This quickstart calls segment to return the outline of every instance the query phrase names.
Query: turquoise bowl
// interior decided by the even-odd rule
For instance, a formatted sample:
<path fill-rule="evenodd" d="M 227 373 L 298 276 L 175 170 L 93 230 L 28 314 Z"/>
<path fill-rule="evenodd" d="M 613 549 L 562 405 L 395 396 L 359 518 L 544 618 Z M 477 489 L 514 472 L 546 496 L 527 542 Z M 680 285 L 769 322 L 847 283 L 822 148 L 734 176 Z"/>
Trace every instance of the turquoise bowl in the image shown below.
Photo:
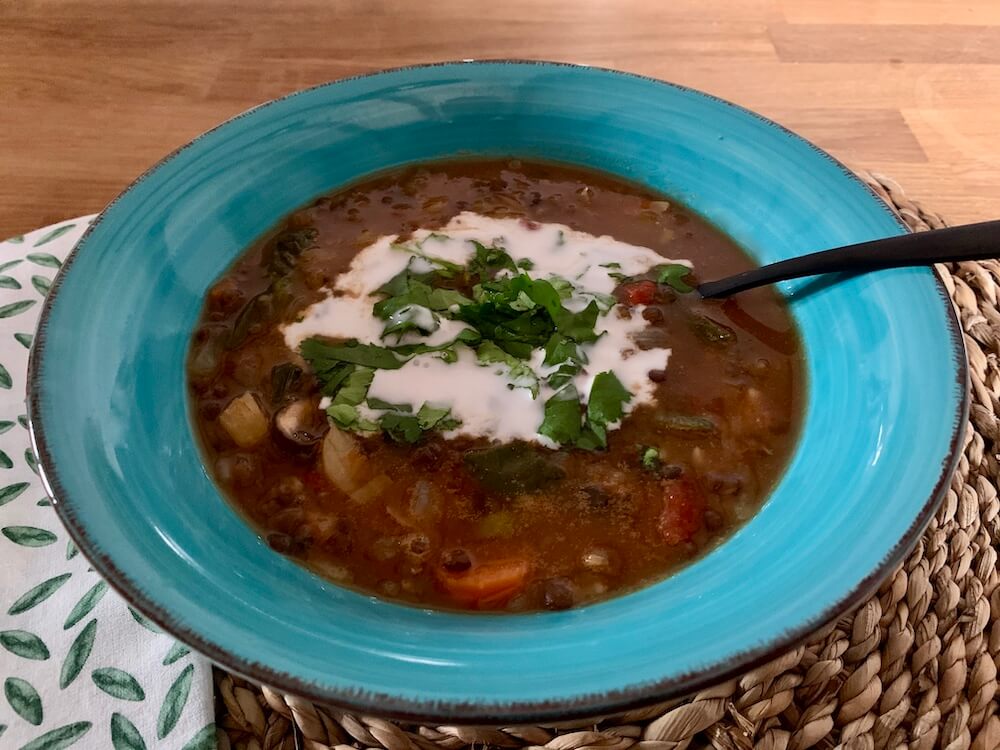
<path fill-rule="evenodd" d="M 906 230 L 881 201 L 836 161 L 793 134 L 752 113 L 704 94 L 640 77 L 601 69 L 534 62 L 467 62 L 401 69 L 320 86 L 253 109 L 193 141 L 143 175 L 105 210 L 77 246 L 49 295 L 31 359 L 29 406 L 33 440 L 47 487 L 77 546 L 132 605 L 189 645 L 230 670 L 295 694 L 362 712 L 434 722 L 515 723 L 604 714 L 688 693 L 775 656 L 867 596 L 912 546 L 942 498 L 959 452 L 967 411 L 967 369 L 961 338 L 945 289 L 929 269 L 892 270 L 827 284 L 786 286 L 806 347 L 809 388 L 803 432 L 787 472 L 759 514 L 720 548 L 679 573 L 640 591 L 580 610 L 519 616 L 461 615 L 395 605 L 337 587 L 269 550 L 219 494 L 203 467 L 188 415 L 184 362 L 203 296 L 213 279 L 274 222 L 311 198 L 375 170 L 458 155 L 518 155 L 585 165 L 636 180 L 676 198 L 721 228 L 763 263 L 831 246 L 901 233 Z"/>

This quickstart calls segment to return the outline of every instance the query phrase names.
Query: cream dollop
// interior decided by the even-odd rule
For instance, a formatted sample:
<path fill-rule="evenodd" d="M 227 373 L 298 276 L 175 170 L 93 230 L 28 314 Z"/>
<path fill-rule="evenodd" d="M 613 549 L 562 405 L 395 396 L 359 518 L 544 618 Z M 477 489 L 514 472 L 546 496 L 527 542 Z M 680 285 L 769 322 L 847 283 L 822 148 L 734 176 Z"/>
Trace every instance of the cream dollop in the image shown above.
<path fill-rule="evenodd" d="M 528 222 L 519 219 L 493 218 L 467 212 L 455 216 L 444 228 L 416 231 L 404 245 L 397 244 L 398 235 L 383 236 L 359 252 L 346 272 L 338 277 L 327 298 L 305 309 L 299 321 L 283 327 L 285 342 L 294 351 L 305 338 L 321 336 L 337 339 L 355 338 L 364 343 L 387 345 L 381 338 L 386 322 L 373 316 L 374 292 L 408 266 L 415 271 L 432 269 L 433 258 L 464 266 L 476 252 L 472 240 L 488 246 L 496 242 L 516 261 L 527 261 L 533 278 L 558 278 L 571 282 L 575 292 L 563 305 L 572 310 L 581 310 L 593 299 L 611 294 L 618 282 L 611 274 L 638 275 L 664 262 L 691 265 L 689 261 L 665 258 L 651 249 L 581 232 L 561 224 Z M 446 362 L 436 353 L 418 355 L 396 370 L 376 370 L 368 395 L 390 403 L 447 407 L 461 424 L 445 436 L 485 437 L 499 441 L 526 440 L 553 447 L 554 443 L 537 432 L 544 416 L 544 403 L 554 392 L 543 380 L 554 369 L 543 366 L 544 353 L 537 349 L 529 364 L 541 380 L 536 399 L 527 388 L 515 387 L 504 364 L 481 364 L 471 348 L 457 346 L 458 361 Z M 635 307 L 630 316 L 619 315 L 619 307 L 599 316 L 594 330 L 602 334 L 596 341 L 580 346 L 588 361 L 573 383 L 586 401 L 596 374 L 611 370 L 632 395 L 625 412 L 655 401 L 655 384 L 647 377 L 650 370 L 667 368 L 670 355 L 669 348 L 638 349 L 636 338 L 649 324 Z M 436 345 L 453 340 L 466 324 L 441 317 L 429 335 L 406 333 L 398 343 L 425 343 Z M 428 330 L 433 328 L 429 311 L 423 308 L 404 312 Z M 378 417 L 379 412 L 365 407 L 362 411 L 368 418 Z"/>

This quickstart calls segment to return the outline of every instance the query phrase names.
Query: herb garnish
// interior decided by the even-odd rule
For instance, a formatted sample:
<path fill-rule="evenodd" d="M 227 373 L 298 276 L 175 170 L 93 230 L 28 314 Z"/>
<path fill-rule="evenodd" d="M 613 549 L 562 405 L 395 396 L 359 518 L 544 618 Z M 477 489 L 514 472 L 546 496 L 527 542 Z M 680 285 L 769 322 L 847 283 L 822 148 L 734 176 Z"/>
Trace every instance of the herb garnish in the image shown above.
<path fill-rule="evenodd" d="M 377 369 L 399 369 L 414 356 L 435 352 L 446 362 L 456 362 L 461 351 L 473 351 L 481 366 L 500 366 L 511 388 L 525 388 L 538 399 L 543 381 L 529 363 L 536 350 L 544 350 L 543 366 L 550 369 L 543 382 L 550 389 L 538 432 L 557 444 L 595 450 L 607 447 L 607 428 L 621 420 L 632 396 L 612 371 L 597 373 L 585 402 L 573 381 L 588 363 L 583 346 L 598 339 L 597 320 L 615 305 L 613 296 L 581 290 L 565 278 L 533 278 L 531 261 L 515 261 L 498 240 L 489 245 L 470 240 L 474 252 L 464 267 L 425 250 L 425 243 L 449 239 L 433 233 L 420 242 L 399 243 L 391 247 L 412 256 L 405 269 L 377 289 L 371 314 L 387 322 L 382 333 L 383 346 L 352 341 L 335 342 L 311 337 L 299 347 L 329 400 L 328 415 L 340 428 L 363 432 L 380 430 L 396 442 L 415 443 L 429 430 L 451 430 L 459 425 L 447 408 L 392 403 L 367 395 Z M 674 264 L 653 268 L 659 279 L 681 292 L 689 268 Z M 431 345 L 418 339 L 440 329 L 443 319 L 467 325 L 450 341 Z M 591 298 L 583 308 L 570 309 L 563 302 Z M 621 264 L 606 263 L 609 274 L 616 274 Z"/>
<path fill-rule="evenodd" d="M 662 284 L 667 284 L 676 291 L 685 294 L 694 291 L 694 287 L 686 283 L 684 279 L 692 274 L 691 268 L 681 264 L 666 264 L 658 266 L 653 269 L 657 276 L 657 281 Z"/>

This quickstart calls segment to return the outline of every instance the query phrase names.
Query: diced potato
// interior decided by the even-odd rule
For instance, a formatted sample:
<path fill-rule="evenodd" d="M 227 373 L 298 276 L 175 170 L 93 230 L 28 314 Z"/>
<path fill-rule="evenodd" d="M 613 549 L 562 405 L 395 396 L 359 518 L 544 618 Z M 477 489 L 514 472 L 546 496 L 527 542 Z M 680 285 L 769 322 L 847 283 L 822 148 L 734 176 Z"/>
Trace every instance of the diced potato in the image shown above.
<path fill-rule="evenodd" d="M 259 443 L 267 436 L 269 429 L 269 422 L 268 418 L 254 395 L 248 391 L 242 395 L 232 400 L 219 416 L 219 422 L 236 444 L 242 448 L 249 448 Z"/>

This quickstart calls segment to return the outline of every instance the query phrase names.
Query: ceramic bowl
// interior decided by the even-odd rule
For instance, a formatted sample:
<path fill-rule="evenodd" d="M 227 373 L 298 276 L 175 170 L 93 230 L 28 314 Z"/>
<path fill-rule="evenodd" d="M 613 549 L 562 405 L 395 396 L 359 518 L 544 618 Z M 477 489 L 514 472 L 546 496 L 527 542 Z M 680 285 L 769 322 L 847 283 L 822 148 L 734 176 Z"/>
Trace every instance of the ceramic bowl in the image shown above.
<path fill-rule="evenodd" d="M 689 89 L 603 69 L 529 62 L 468 62 L 401 69 L 322 85 L 255 108 L 191 142 L 144 174 L 103 212 L 77 246 L 48 298 L 30 364 L 31 432 L 46 484 L 73 539 L 97 569 L 135 608 L 225 668 L 292 693 L 362 712 L 436 722 L 517 723 L 609 713 L 687 693 L 777 655 L 868 595 L 913 545 L 944 493 L 959 451 L 966 414 L 966 361 L 947 293 L 929 269 L 893 270 L 822 285 L 785 287 L 805 343 L 809 384 L 803 432 L 787 472 L 758 515 L 718 549 L 672 577 L 632 594 L 576 610 L 518 616 L 463 615 L 395 605 L 337 587 L 269 550 L 220 495 L 204 469 L 193 435 L 185 386 L 185 356 L 203 296 L 215 277 L 277 220 L 314 197 L 376 170 L 457 155 L 522 156 L 584 165 L 636 180 L 682 201 L 731 236 L 760 262 L 906 231 L 888 208 L 844 167 L 806 141 L 751 112 Z"/>

